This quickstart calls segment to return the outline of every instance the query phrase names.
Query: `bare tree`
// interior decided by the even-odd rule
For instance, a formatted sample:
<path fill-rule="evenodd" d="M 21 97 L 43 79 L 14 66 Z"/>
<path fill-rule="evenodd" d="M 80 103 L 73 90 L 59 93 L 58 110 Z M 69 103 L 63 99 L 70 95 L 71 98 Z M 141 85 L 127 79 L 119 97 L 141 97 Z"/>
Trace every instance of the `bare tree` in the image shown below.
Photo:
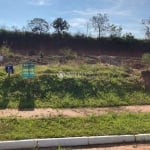
<path fill-rule="evenodd" d="M 90 22 L 86 22 L 85 24 L 86 30 L 86 35 L 88 38 L 89 34 L 90 26 Z"/>
<path fill-rule="evenodd" d="M 90 19 L 92 24 L 92 25 L 97 32 L 98 30 L 98 37 L 100 38 L 103 34 L 106 30 L 107 31 L 108 26 L 108 22 L 109 20 L 107 14 L 102 14 L 101 13 L 97 14 L 96 16 L 94 16 Z"/>
<path fill-rule="evenodd" d="M 143 18 L 142 23 L 145 27 L 145 38 L 150 39 L 150 17 L 149 19 L 145 19 L 145 21 Z"/>
<path fill-rule="evenodd" d="M 121 26 L 117 26 L 113 24 L 109 26 L 108 31 L 109 32 L 111 37 L 121 37 L 122 29 L 122 27 Z"/>
<path fill-rule="evenodd" d="M 129 41 L 134 39 L 135 38 L 133 34 L 131 32 L 127 33 L 129 32 L 125 33 L 122 37 L 124 37 L 122 38 L 128 40 Z"/>

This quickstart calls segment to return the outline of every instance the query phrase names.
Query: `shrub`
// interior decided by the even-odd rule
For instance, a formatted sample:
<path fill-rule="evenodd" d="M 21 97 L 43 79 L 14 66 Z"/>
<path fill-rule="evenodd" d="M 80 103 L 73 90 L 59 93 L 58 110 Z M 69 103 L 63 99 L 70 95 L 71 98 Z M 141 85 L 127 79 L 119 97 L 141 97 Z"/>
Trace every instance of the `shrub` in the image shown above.
<path fill-rule="evenodd" d="M 144 53 L 142 56 L 142 63 L 146 64 L 150 64 L 150 53 Z"/>
<path fill-rule="evenodd" d="M 4 45 L 0 47 L 0 54 L 4 56 L 7 56 L 12 55 L 11 49 L 7 46 Z"/>
<path fill-rule="evenodd" d="M 145 88 L 148 90 L 150 90 L 150 53 L 145 53 L 144 55 L 143 53 L 142 59 L 142 63 L 146 64 L 147 66 L 147 71 L 143 71 L 142 70 L 141 75 L 144 81 Z"/>
<path fill-rule="evenodd" d="M 70 60 L 78 58 L 77 57 L 77 53 L 73 51 L 72 50 L 67 48 L 68 49 L 65 49 L 61 50 L 61 54 L 65 57 L 66 60 Z"/>

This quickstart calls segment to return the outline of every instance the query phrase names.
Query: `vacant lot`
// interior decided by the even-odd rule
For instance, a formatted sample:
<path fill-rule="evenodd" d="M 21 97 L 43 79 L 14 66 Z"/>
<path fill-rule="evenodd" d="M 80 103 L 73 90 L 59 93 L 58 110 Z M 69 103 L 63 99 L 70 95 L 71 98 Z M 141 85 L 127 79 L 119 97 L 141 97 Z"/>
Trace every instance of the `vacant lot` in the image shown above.
<path fill-rule="evenodd" d="M 11 75 L 10 80 L 1 67 L 0 86 L 0 139 L 3 140 L 39 138 L 61 137 L 76 136 L 89 136 L 102 135 L 125 134 L 150 133 L 150 117 L 149 113 L 150 95 L 149 91 L 145 89 L 140 71 L 131 68 L 114 66 L 101 64 L 79 64 L 72 62 L 61 65 L 60 64 L 42 65 L 36 66 L 36 77 L 32 79 L 23 79 L 21 75 L 21 66 L 19 65 L 15 67 L 15 74 Z"/>
<path fill-rule="evenodd" d="M 4 109 L 7 108 L 16 108 L 21 110 L 28 108 L 32 109 L 37 108 L 63 108 L 94 107 L 118 106 L 129 105 L 141 105 L 150 104 L 150 92 L 146 91 L 141 77 L 140 71 L 128 68 L 119 67 L 113 66 L 107 66 L 100 64 L 83 64 L 79 65 L 75 63 L 70 63 L 63 65 L 55 64 L 40 66 L 36 66 L 36 77 L 33 79 L 23 79 L 21 76 L 21 66 L 15 66 L 15 74 L 9 79 L 1 68 L 0 87 L 0 108 Z"/>

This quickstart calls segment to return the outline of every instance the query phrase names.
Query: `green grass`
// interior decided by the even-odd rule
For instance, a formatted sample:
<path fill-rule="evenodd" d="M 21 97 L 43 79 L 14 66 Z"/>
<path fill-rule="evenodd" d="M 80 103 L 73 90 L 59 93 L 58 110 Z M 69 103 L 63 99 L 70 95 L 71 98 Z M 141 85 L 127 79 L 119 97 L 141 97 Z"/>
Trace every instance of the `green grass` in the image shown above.
<path fill-rule="evenodd" d="M 11 75 L 11 79 L 9 80 L 1 67 L 0 74 L 0 108 L 17 108 L 21 109 L 28 108 L 43 108 L 50 107 L 59 108 L 82 107 L 96 107 L 109 106 L 132 105 L 150 104 L 150 93 L 144 89 L 144 84 L 141 82 L 140 73 L 131 69 L 129 73 L 126 69 L 113 66 L 104 66 L 99 64 L 91 65 L 84 64 L 80 65 L 69 63 L 71 64 L 61 65 L 56 64 L 44 66 L 36 66 L 36 77 L 30 80 L 22 79 L 21 74 L 21 66 L 15 66 L 15 74 Z M 66 75 L 63 79 L 56 75 L 60 72 L 62 72 Z"/>
<path fill-rule="evenodd" d="M 146 133 L 150 133 L 150 117 L 149 113 L 145 113 L 131 114 L 125 113 L 127 114 L 111 114 L 99 116 L 94 116 L 82 118 L 65 118 L 57 117 L 59 118 L 54 118 L 48 117 L 50 118 L 32 119 L 26 119 L 10 118 L 0 119 L 0 140 L 24 139 L 37 138 L 49 138 L 54 137 L 87 136 L 93 136 L 110 135 L 131 134 Z"/>

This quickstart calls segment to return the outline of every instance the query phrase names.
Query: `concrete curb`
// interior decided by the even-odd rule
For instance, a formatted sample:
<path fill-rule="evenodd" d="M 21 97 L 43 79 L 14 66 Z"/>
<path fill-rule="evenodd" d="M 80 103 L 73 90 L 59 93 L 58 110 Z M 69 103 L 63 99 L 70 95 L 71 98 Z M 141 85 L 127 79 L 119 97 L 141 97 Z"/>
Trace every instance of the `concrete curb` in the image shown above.
<path fill-rule="evenodd" d="M 41 147 L 50 147 L 65 146 L 75 146 L 84 145 L 82 146 L 87 145 L 89 145 L 88 138 L 89 137 L 70 137 L 66 138 L 58 138 L 46 139 L 42 139 L 38 140 L 38 146 Z"/>
<path fill-rule="evenodd" d="M 10 141 L 1 141 L 0 144 L 0 150 L 7 150 L 18 149 L 25 148 L 23 149 L 30 148 L 35 148 L 37 144 L 37 140 L 33 139 L 29 140 L 24 140 Z"/>
<path fill-rule="evenodd" d="M 150 142 L 150 134 L 140 134 L 136 135 L 120 135 L 104 136 L 100 136 L 82 137 L 76 137 L 58 138 L 38 139 L 23 140 L 13 141 L 0 141 L 0 150 L 5 150 L 27 148 L 44 147 L 50 147 L 67 146 L 85 146 L 92 145 L 113 144 L 135 143 L 138 142 L 142 143 L 146 142 Z"/>
<path fill-rule="evenodd" d="M 111 136 L 103 136 L 93 137 L 89 137 L 89 145 L 93 145 L 98 144 L 96 145 L 103 144 L 111 144 L 126 143 L 131 143 L 135 142 L 135 136 L 133 135 L 113 135 Z"/>
<path fill-rule="evenodd" d="M 135 138 L 136 142 L 150 142 L 150 134 L 137 134 L 139 135 L 135 135 Z"/>

